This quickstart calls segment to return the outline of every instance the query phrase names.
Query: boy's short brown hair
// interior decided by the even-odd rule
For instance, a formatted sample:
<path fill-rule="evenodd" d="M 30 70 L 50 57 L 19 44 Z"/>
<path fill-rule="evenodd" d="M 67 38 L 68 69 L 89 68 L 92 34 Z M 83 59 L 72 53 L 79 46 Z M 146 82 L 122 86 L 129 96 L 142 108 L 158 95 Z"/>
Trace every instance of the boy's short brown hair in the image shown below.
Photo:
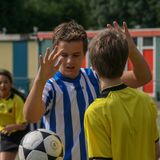
<path fill-rule="evenodd" d="M 121 77 L 122 74 L 125 67 L 126 62 L 128 57 L 128 45 L 127 41 L 124 36 L 124 35 L 118 32 L 114 29 L 106 29 L 92 39 L 90 44 L 89 45 L 89 51 L 91 63 L 92 65 L 96 70 L 99 75 L 100 76 L 106 78 L 116 78 Z"/>
<path fill-rule="evenodd" d="M 68 42 L 75 41 L 82 41 L 83 43 L 83 50 L 85 55 L 87 50 L 88 45 L 87 34 L 84 28 L 80 25 L 74 21 L 72 20 L 73 21 L 63 23 L 58 26 L 54 29 L 53 36 L 53 47 L 55 47 L 55 45 L 58 45 L 59 41 L 64 41 Z"/>

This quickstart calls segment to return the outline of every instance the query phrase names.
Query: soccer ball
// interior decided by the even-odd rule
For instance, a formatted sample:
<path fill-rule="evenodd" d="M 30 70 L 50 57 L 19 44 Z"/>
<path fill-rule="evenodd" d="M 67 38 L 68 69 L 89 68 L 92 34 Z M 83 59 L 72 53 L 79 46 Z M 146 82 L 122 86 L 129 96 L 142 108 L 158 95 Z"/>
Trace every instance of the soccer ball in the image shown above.
<path fill-rule="evenodd" d="M 64 153 L 63 146 L 63 145 L 58 135 L 55 133 L 49 130 L 43 129 L 37 129 L 26 134 L 21 141 L 18 151 L 19 159 L 22 160 L 63 160 Z"/>

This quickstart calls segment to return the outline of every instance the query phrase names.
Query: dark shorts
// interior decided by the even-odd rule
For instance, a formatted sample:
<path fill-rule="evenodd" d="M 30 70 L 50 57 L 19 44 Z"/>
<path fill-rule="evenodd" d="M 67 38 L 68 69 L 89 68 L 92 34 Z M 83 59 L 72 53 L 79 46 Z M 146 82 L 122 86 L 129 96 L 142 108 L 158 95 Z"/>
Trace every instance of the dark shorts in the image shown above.
<path fill-rule="evenodd" d="M 15 132 L 8 136 L 1 133 L 0 134 L 0 152 L 5 151 L 17 151 L 22 138 L 24 137 L 27 132 L 28 134 L 28 130 L 23 130 L 25 131 L 19 131 Z"/>

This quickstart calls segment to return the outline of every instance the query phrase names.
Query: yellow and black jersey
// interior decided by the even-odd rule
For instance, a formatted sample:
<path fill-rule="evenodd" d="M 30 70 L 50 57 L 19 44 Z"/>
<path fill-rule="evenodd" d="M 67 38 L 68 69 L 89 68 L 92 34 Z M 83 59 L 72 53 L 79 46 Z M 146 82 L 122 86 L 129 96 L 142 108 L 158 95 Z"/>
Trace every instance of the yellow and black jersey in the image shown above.
<path fill-rule="evenodd" d="M 9 124 L 21 124 L 25 122 L 25 120 L 23 114 L 23 110 L 24 102 L 22 98 L 16 94 L 12 93 L 11 94 L 7 99 L 1 98 L 0 101 L 0 131 L 3 130 L 3 127 Z"/>
<path fill-rule="evenodd" d="M 116 86 L 103 90 L 101 97 L 97 98 L 89 107 L 86 111 L 85 116 L 84 122 L 85 132 L 88 144 L 88 154 L 90 160 L 100 160 L 104 159 L 109 160 L 109 159 L 120 160 L 155 160 L 155 142 L 158 141 L 158 131 L 156 123 L 157 113 L 157 109 L 155 104 L 149 96 L 142 92 L 138 90 L 128 87 L 123 84 Z"/>

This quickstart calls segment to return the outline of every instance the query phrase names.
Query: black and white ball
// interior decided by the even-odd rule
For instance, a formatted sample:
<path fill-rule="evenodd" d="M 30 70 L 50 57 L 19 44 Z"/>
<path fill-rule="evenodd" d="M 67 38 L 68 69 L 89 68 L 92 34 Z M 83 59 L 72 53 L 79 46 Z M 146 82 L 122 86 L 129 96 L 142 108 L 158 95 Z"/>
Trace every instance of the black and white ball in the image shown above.
<path fill-rule="evenodd" d="M 63 160 L 64 152 L 63 145 L 61 141 L 61 140 L 57 134 L 49 130 L 43 129 L 37 129 L 37 130 L 27 133 L 23 138 L 19 146 L 18 154 L 20 160 Z"/>

